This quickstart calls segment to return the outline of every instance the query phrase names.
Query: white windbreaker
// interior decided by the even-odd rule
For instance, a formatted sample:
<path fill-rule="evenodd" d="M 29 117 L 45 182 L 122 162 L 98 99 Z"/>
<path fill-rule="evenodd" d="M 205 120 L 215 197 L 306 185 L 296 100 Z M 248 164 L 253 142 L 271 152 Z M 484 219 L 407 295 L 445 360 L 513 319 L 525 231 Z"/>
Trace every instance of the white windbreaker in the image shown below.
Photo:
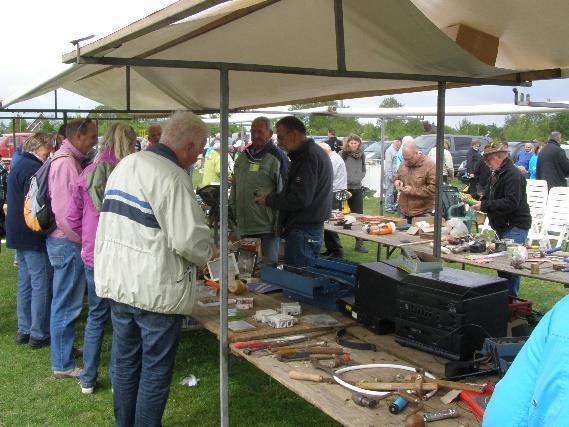
<path fill-rule="evenodd" d="M 209 232 L 203 212 L 196 201 L 191 179 L 179 165 L 173 152 L 160 143 L 155 152 L 145 151 L 129 155 L 118 164 L 108 180 L 98 226 L 95 247 L 95 276 L 96 292 L 98 296 L 153 312 L 187 315 L 191 313 L 196 285 L 191 280 L 193 266 L 203 266 L 210 257 Z"/>

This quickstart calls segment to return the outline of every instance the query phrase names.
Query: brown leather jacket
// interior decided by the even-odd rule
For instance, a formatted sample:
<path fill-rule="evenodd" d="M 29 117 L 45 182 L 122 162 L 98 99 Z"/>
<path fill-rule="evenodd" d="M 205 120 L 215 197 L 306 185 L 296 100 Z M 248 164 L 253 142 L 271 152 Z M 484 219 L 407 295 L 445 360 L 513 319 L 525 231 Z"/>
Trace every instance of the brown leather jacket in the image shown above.
<path fill-rule="evenodd" d="M 411 190 L 405 193 L 399 192 L 399 204 L 401 213 L 408 217 L 418 216 L 420 214 L 430 212 L 434 209 L 435 199 L 436 176 L 435 163 L 423 154 L 419 154 L 420 158 L 413 167 L 409 167 L 402 163 L 395 177 L 395 180 L 401 180 L 404 186 L 410 186 Z"/>

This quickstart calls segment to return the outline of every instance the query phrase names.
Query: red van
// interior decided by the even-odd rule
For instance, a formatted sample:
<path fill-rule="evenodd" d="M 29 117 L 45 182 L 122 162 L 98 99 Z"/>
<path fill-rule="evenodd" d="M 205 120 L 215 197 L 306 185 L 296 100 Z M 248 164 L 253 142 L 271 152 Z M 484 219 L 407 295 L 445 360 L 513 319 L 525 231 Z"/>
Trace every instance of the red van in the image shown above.
<path fill-rule="evenodd" d="M 8 170 L 9 168 L 10 162 L 16 148 L 17 147 L 21 147 L 27 138 L 33 134 L 20 132 L 15 134 L 15 145 L 14 142 L 14 134 L 10 133 L 7 133 L 0 136 L 0 155 L 4 161 Z"/>

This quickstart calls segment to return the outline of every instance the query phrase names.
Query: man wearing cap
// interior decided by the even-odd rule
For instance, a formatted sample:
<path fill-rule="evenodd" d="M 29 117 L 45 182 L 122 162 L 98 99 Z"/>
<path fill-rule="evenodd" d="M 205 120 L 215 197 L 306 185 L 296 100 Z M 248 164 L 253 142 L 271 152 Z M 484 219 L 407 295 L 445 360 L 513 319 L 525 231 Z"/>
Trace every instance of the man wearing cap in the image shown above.
<path fill-rule="evenodd" d="M 486 213 L 491 226 L 495 231 L 500 239 L 510 238 L 519 244 L 524 244 L 531 226 L 531 217 L 526 192 L 526 180 L 509 157 L 507 148 L 499 142 L 493 142 L 485 147 L 483 154 L 483 160 L 488 166 L 491 171 L 490 181 L 480 202 L 473 206 L 473 209 Z M 508 287 L 510 295 L 517 296 L 521 277 L 505 272 L 498 272 L 499 276 L 508 279 Z"/>

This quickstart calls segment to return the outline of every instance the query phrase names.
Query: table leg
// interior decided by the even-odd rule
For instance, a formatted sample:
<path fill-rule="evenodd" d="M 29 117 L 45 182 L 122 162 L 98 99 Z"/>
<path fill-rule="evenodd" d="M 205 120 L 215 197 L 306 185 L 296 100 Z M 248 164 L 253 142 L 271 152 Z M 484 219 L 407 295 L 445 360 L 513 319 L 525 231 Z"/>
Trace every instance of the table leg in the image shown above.
<path fill-rule="evenodd" d="M 383 247 L 382 243 L 378 243 L 377 246 L 377 253 L 376 260 L 379 261 L 381 260 L 381 257 L 382 245 Z"/>

